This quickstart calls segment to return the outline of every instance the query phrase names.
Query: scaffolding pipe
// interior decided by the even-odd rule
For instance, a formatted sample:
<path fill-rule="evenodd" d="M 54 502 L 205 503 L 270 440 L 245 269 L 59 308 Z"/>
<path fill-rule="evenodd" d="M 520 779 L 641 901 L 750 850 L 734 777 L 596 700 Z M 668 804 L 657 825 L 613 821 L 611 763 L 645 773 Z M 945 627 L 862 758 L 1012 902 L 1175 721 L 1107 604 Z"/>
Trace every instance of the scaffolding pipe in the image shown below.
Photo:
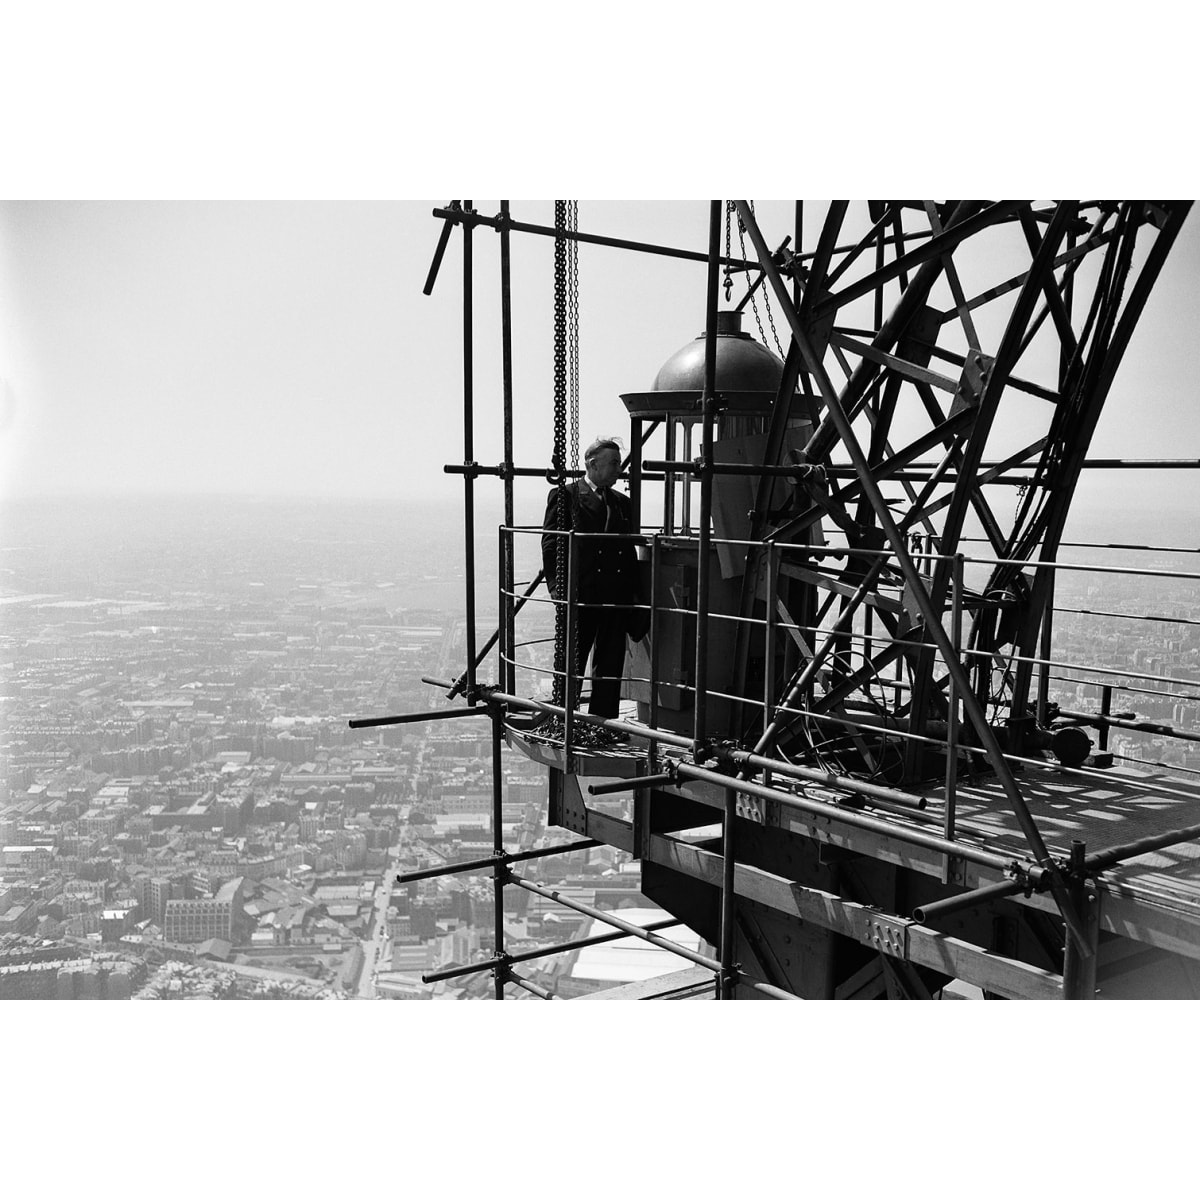
<path fill-rule="evenodd" d="M 779 590 L 779 549 L 773 544 L 767 547 L 767 578 L 765 600 L 764 666 L 763 677 L 764 683 L 763 706 L 763 737 L 767 736 L 775 717 L 775 668 L 777 623 L 776 618 L 776 600 Z M 764 782 L 771 783 L 769 774 L 764 777 Z"/>
<path fill-rule="evenodd" d="M 719 279 L 719 256 L 722 204 L 719 200 L 710 203 L 709 257 L 703 391 L 702 462 L 700 474 L 700 498 L 696 622 L 693 752 L 700 755 L 707 744 L 707 699 L 710 587 L 711 568 L 710 555 L 713 479 L 710 467 L 713 460 L 713 440 L 717 401 L 715 393 L 717 319 Z"/>
<path fill-rule="evenodd" d="M 739 985 L 750 988 L 774 999 L 797 1001 L 802 1000 L 802 997 L 778 987 L 739 975 L 738 981 Z"/>
<path fill-rule="evenodd" d="M 1046 661 L 1038 666 L 1038 691 L 1036 717 L 1038 725 L 1045 727 L 1048 722 L 1050 668 L 1049 661 L 1052 655 L 1053 629 L 1055 609 L 1055 597 L 1057 574 L 1051 570 L 1048 574 L 1046 600 L 1043 612 L 1039 644 L 1039 655 Z"/>
<path fill-rule="evenodd" d="M 742 751 L 722 749 L 722 756 L 735 765 L 753 767 L 855 793 L 903 808 L 906 815 L 918 820 L 924 815 L 918 811 L 925 806 L 925 798 L 882 787 L 849 777 L 832 774 Z M 580 713 L 577 720 L 646 740 L 661 742 L 687 751 L 692 743 L 686 737 L 632 723 Z M 562 716 L 564 711 L 562 707 L 502 693 L 493 689 L 483 688 L 488 697 L 516 707 Z M 843 819 L 849 815 L 849 810 L 833 804 L 819 801 L 805 801 L 815 806 L 814 810 Z M 908 831 L 902 826 L 887 825 L 886 829 L 902 840 Z M 1003 861 L 992 855 L 986 865 L 995 865 Z M 772 792 L 768 798 L 787 797 L 789 793 Z M 728 776 L 714 776 L 721 780 L 721 786 L 728 786 Z M 423 681 L 439 686 L 441 681 L 427 679 Z"/>
<path fill-rule="evenodd" d="M 578 582 L 578 546 L 575 530 L 568 532 L 567 578 L 565 594 L 568 598 L 565 620 L 564 653 L 563 669 L 565 677 L 565 685 L 563 691 L 565 710 L 564 715 L 563 738 L 568 768 L 571 764 L 574 727 L 576 712 L 575 672 L 578 666 L 576 661 L 578 650 L 577 592 Z"/>
<path fill-rule="evenodd" d="M 965 910 L 977 907 L 1022 892 L 1025 885 L 1015 881 L 1003 881 L 954 896 L 922 905 L 913 910 L 913 918 L 921 924 L 927 924 L 942 917 Z"/>
<path fill-rule="evenodd" d="M 431 295 L 455 222 L 448 217 L 444 221 L 439 236 L 435 251 L 423 290 L 423 295 Z M 452 201 L 449 207 L 449 211 L 456 212 L 460 210 L 458 201 Z"/>
<path fill-rule="evenodd" d="M 431 983 L 502 968 L 506 965 L 548 957 L 628 937 L 624 931 L 618 931 L 546 946 L 513 954 L 506 954 L 484 962 L 451 968 L 421 975 L 422 982 Z M 653 931 L 682 924 L 676 919 L 670 918 L 651 923 L 643 928 Z"/>
<path fill-rule="evenodd" d="M 505 982 L 510 982 L 543 1000 L 556 1000 L 556 996 L 546 989 L 507 970 L 498 971 L 496 975 L 504 977 L 498 979 L 498 986 L 502 988 Z"/>
<path fill-rule="evenodd" d="M 643 790 L 656 787 L 670 786 L 675 783 L 674 775 L 668 773 L 659 773 L 651 775 L 643 775 L 606 784 L 589 785 L 588 792 L 594 796 L 600 796 L 630 791 Z"/>
<path fill-rule="evenodd" d="M 1173 726 L 1157 723 L 1131 720 L 1121 717 L 1063 709 L 1058 709 L 1058 715 L 1078 723 L 1103 730 L 1110 727 L 1171 737 L 1192 742 L 1200 742 L 1200 734 L 1177 729 Z M 1101 750 L 1108 747 L 1102 744 Z M 1108 693 L 1111 699 L 1111 687 Z"/>
<path fill-rule="evenodd" d="M 953 842 L 833 804 L 782 791 L 741 779 L 731 781 L 737 790 L 790 807 L 958 857 L 1008 874 L 1013 869 L 1039 887 L 1045 865 L 996 855 L 960 841 Z M 724 756 L 734 765 L 755 767 L 869 796 L 882 792 L 879 798 L 923 805 L 925 798 L 878 787 L 860 780 L 819 771 L 734 749 Z M 685 749 L 691 747 L 689 738 L 628 722 L 580 713 L 576 718 L 582 722 Z M 1116 852 L 1121 858 L 1200 836 L 1199 825 L 1103 852 L 1107 858 Z M 515 707 L 562 716 L 564 708 L 486 688 L 481 689 L 489 698 Z M 674 765 L 676 774 L 729 787 L 732 777 L 681 762 Z M 396 878 L 399 883 L 435 875 L 492 868 L 494 860 L 489 858 L 458 866 L 445 867 Z M 507 857 L 511 861 L 597 846 L 603 843 L 592 840 Z M 1106 781 L 1102 773 L 1055 767 L 1056 772 Z M 1045 768 L 1045 762 L 1007 755 L 1014 762 Z M 1159 794 L 1193 797 L 1147 784 L 1147 789 Z M 422 676 L 422 681 L 437 687 L 449 686 L 442 680 Z M 983 754 L 982 749 L 963 747 L 973 754 Z"/>
<path fill-rule="evenodd" d="M 722 1000 L 734 1000 L 735 977 L 737 972 L 734 962 L 735 904 L 736 900 L 735 883 L 735 868 L 736 862 L 734 840 L 737 792 L 730 788 L 726 788 L 722 830 L 722 877 L 720 911 L 720 943 L 721 971 L 718 996 Z"/>
<path fill-rule="evenodd" d="M 710 261 L 710 255 L 700 252 L 576 231 L 557 229 L 553 227 L 511 220 L 505 222 L 512 231 L 559 238 L 566 240 L 706 263 Z M 433 215 L 438 218 L 499 228 L 499 220 L 474 213 L 466 214 L 460 211 L 434 208 Z M 719 264 L 749 271 L 759 271 L 759 264 L 736 258 L 719 258 Z"/>
<path fill-rule="evenodd" d="M 505 589 L 506 603 L 511 607 L 510 624 L 507 636 L 515 636 L 512 620 L 521 610 L 544 580 L 544 572 L 539 570 L 533 581 L 528 586 L 520 599 L 513 606 L 512 601 L 513 591 Z M 477 668 L 500 639 L 501 629 L 497 628 L 482 648 L 477 651 L 475 661 Z M 452 699 L 462 691 L 468 681 L 465 671 L 450 687 L 448 698 Z M 502 662 L 515 658 L 515 653 L 506 653 L 503 646 L 501 652 Z M 513 663 L 509 660 L 508 665 L 511 679 L 516 677 Z M 502 539 L 505 531 L 501 530 Z M 508 690 L 513 690 L 515 683 Z"/>
<path fill-rule="evenodd" d="M 400 885 L 451 874 L 480 873 L 498 865 L 496 856 L 454 864 L 444 864 L 440 867 L 428 868 L 396 876 L 395 882 Z M 605 843 L 595 839 L 582 839 L 575 842 L 528 851 L 502 854 L 499 861 L 503 865 L 599 847 Z"/>
<path fill-rule="evenodd" d="M 948 678 L 947 700 L 948 710 L 945 777 L 945 804 L 943 818 L 943 836 L 949 841 L 955 841 L 956 800 L 957 796 L 958 723 L 958 699 L 956 678 L 952 675 Z M 964 556 L 960 553 L 955 555 L 952 570 L 952 596 L 951 643 L 956 659 L 961 660 L 963 569 Z M 943 868 L 942 882 L 949 883 L 951 862 L 947 858 Z"/>
<path fill-rule="evenodd" d="M 1047 870 L 1042 863 L 1023 862 L 987 851 L 964 842 L 950 842 L 941 837 L 803 796 L 765 787 L 747 780 L 739 779 L 687 763 L 678 763 L 677 770 L 680 776 L 724 787 L 732 786 L 742 793 L 777 802 L 782 806 L 810 815 L 835 819 L 849 825 L 944 854 L 949 854 L 1007 874 L 1015 870 L 1022 876 L 1041 882 Z"/>
<path fill-rule="evenodd" d="M 504 524 L 510 527 L 515 521 L 513 476 L 511 470 L 514 455 L 511 271 L 509 216 L 509 201 L 503 199 L 500 203 L 501 223 L 500 228 L 502 379 L 503 420 Z M 502 585 L 505 597 L 502 605 L 503 643 L 512 658 L 512 648 L 515 637 L 515 609 L 513 605 L 513 579 L 514 567 L 512 542 L 501 534 L 502 548 Z M 501 671 L 507 690 L 515 689 L 515 665 L 511 662 L 503 664 L 503 648 Z"/>
<path fill-rule="evenodd" d="M 661 565 L 660 534 L 656 534 L 652 538 L 651 551 L 650 631 L 649 726 L 657 728 L 659 713 L 659 690 L 658 681 L 660 616 L 658 607 Z M 647 773 L 654 773 L 657 766 L 657 743 L 652 740 L 647 743 Z"/>
<path fill-rule="evenodd" d="M 1086 857 L 1084 866 L 1091 871 L 1101 871 L 1121 864 L 1126 860 L 1188 841 L 1200 838 L 1200 823 L 1111 847 Z"/>
<path fill-rule="evenodd" d="M 503 818 L 502 813 L 503 791 L 502 752 L 503 711 L 500 705 L 494 703 L 489 705 L 491 712 L 492 754 L 492 813 L 494 854 L 496 858 L 493 883 L 494 919 L 494 953 L 498 956 L 504 955 L 504 937 L 503 906 L 505 877 L 508 871 L 507 865 L 501 862 L 505 852 L 503 841 Z M 497 971 L 494 982 L 494 999 L 503 1001 L 504 997 L 504 984 L 501 972 Z"/>
<path fill-rule="evenodd" d="M 562 236 L 569 240 L 706 263 L 710 256 L 700 252 L 582 232 L 560 231 L 548 226 L 510 220 L 507 226 L 516 232 L 547 236 Z M 496 228 L 500 228 L 500 218 L 487 217 L 477 213 L 465 213 L 458 208 L 433 208 L 432 216 L 454 222 L 466 222 Z M 880 246 L 922 241 L 934 237 L 932 231 L 917 230 L 897 235 L 889 235 L 877 240 Z M 729 266 L 750 272 L 761 270 L 761 264 L 731 257 L 718 260 L 722 266 Z M 812 260 L 817 252 L 800 253 L 799 249 L 789 257 L 789 262 L 799 264 Z M 856 247 L 849 245 L 835 246 L 829 253 L 833 255 L 851 252 Z M 998 218 L 997 224 L 1014 219 L 1008 215 Z M 1044 220 L 1046 215 L 1034 210 L 1034 216 Z"/>
<path fill-rule="evenodd" d="M 632 935 L 717 973 L 721 971 L 720 962 L 652 933 L 647 932 L 644 928 L 622 920 L 610 912 L 602 911 L 565 896 L 559 892 L 542 887 L 518 876 L 512 875 L 509 882 L 523 889 L 572 909 Z"/>
<path fill-rule="evenodd" d="M 926 806 L 926 798 L 850 777 L 786 762 L 746 751 L 732 750 L 723 756 L 738 767 L 749 767 L 841 790 L 848 790 L 867 797 L 885 801 L 907 810 L 923 810 Z"/>
<path fill-rule="evenodd" d="M 487 715 L 485 709 L 476 707 L 453 709 L 435 710 L 381 717 L 352 719 L 348 721 L 348 727 L 352 729 L 371 728 L 375 727 L 453 719 L 463 717 Z"/>
<path fill-rule="evenodd" d="M 473 395 L 473 265 L 472 242 L 473 225 L 467 221 L 463 226 L 463 453 L 465 465 L 474 462 Z M 475 703 L 476 675 L 474 501 L 474 477 L 468 472 L 464 477 L 465 620 L 466 630 L 467 682 L 467 697 L 469 705 Z M 464 209 L 470 211 L 471 201 L 465 200 Z"/>

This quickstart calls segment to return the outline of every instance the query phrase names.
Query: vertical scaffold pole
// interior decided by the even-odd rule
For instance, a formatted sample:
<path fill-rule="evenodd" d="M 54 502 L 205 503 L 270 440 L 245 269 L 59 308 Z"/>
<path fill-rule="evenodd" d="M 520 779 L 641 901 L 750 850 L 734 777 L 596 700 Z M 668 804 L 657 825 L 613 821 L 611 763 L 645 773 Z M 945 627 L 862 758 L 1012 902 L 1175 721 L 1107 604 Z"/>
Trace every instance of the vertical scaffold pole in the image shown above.
<path fill-rule="evenodd" d="M 702 755 L 707 741 L 707 677 L 710 576 L 710 558 L 713 473 L 713 437 L 716 408 L 715 382 L 716 368 L 716 334 L 720 269 L 720 239 L 722 220 L 722 201 L 712 201 L 710 207 L 710 226 L 703 404 L 703 433 L 697 574 L 698 578 L 696 612 L 696 645 L 693 746 L 694 755 Z"/>
<path fill-rule="evenodd" d="M 502 711 L 499 705 L 491 705 L 491 719 L 493 778 L 492 812 L 493 834 L 493 849 L 498 861 L 494 871 L 494 955 L 499 961 L 504 952 L 503 906 L 505 868 L 499 860 L 504 851 L 502 815 L 503 793 L 502 746 Z M 494 999 L 503 1001 L 505 980 L 503 965 L 498 965 L 494 973 Z"/>
<path fill-rule="evenodd" d="M 642 485 L 643 435 L 644 421 L 635 417 L 631 422 L 631 442 L 629 476 L 629 493 L 632 511 L 633 533 L 640 533 L 642 517 Z"/>
<path fill-rule="evenodd" d="M 1065 936 L 1062 993 L 1065 1000 L 1094 999 L 1096 993 L 1099 929 L 1099 898 L 1094 881 L 1085 878 L 1086 844 L 1077 839 L 1072 841 L 1070 860 L 1072 869 L 1071 891 L 1078 909 L 1082 915 L 1088 938 L 1088 955 L 1082 954 L 1069 933 Z"/>
<path fill-rule="evenodd" d="M 734 1000 L 734 977 L 735 865 L 734 827 L 736 816 L 736 805 L 737 791 L 728 787 L 725 791 L 725 799 L 722 834 L 722 877 L 720 939 L 721 976 L 719 981 L 718 998 L 724 1000 Z"/>
<path fill-rule="evenodd" d="M 473 287 L 472 226 L 470 221 L 463 221 L 463 361 L 464 465 L 471 467 L 474 463 L 473 428 Z M 476 674 L 474 503 L 474 474 L 468 469 L 464 475 L 465 606 L 467 674 L 466 697 L 468 704 L 474 705 L 477 681 Z M 464 210 L 470 213 L 472 201 L 464 200 Z"/>
<path fill-rule="evenodd" d="M 948 679 L 947 694 L 948 707 L 945 782 L 945 807 L 943 819 L 943 836 L 950 841 L 954 840 L 956 819 L 957 753 L 958 745 L 958 700 L 955 677 L 951 674 Z M 952 571 L 951 643 L 955 657 L 961 661 L 963 578 L 964 555 L 959 553 L 954 556 Z M 942 872 L 942 883 L 949 883 L 952 865 L 949 857 L 945 857 Z"/>
<path fill-rule="evenodd" d="M 1053 569 L 1050 573 L 1045 607 L 1043 613 L 1039 657 L 1043 660 L 1038 667 L 1037 724 L 1045 729 L 1048 716 L 1050 673 L 1050 662 L 1052 649 L 1056 575 Z"/>
<path fill-rule="evenodd" d="M 564 599 L 566 606 L 565 626 L 564 685 L 565 707 L 563 732 L 565 761 L 564 769 L 569 775 L 573 770 L 574 713 L 578 698 L 580 684 L 576 680 L 578 649 L 578 607 L 577 598 L 578 562 L 578 549 L 575 530 L 568 532 L 567 581 Z"/>
<path fill-rule="evenodd" d="M 503 200 L 500 204 L 502 222 L 500 226 L 503 410 L 504 506 L 504 524 L 510 528 L 514 525 L 513 432 L 512 314 L 511 301 L 511 265 L 509 215 L 509 201 Z M 510 534 L 502 560 L 503 598 L 503 644 L 508 652 L 509 662 L 498 678 L 503 678 L 507 692 L 515 692 L 515 656 L 513 648 L 515 640 L 514 591 L 514 545 Z"/>
<path fill-rule="evenodd" d="M 651 550 L 650 621 L 649 690 L 649 725 L 651 729 L 658 729 L 659 701 L 659 680 L 658 676 L 659 654 L 659 595 L 661 568 L 661 533 L 655 533 L 652 538 Z M 647 744 L 647 775 L 657 771 L 657 741 L 650 737 Z"/>
<path fill-rule="evenodd" d="M 767 548 L 767 577 L 765 603 L 766 619 L 764 641 L 764 694 L 763 731 L 765 737 L 775 718 L 775 665 L 776 643 L 776 599 L 779 587 L 779 546 L 773 542 Z M 772 776 L 770 771 L 765 771 L 763 777 L 764 786 L 770 786 Z"/>

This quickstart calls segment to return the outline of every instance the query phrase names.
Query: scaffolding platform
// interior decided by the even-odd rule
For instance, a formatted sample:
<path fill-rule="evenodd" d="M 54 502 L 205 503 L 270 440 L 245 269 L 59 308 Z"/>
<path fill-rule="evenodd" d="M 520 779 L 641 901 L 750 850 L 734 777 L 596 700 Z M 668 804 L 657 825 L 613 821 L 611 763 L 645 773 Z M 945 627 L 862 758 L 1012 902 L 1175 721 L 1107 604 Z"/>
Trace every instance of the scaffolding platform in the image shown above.
<path fill-rule="evenodd" d="M 1102 778 L 1084 779 L 1054 770 L 1027 770 L 1019 775 L 1023 797 L 1052 853 L 1069 855 L 1073 841 L 1082 841 L 1090 854 L 1200 823 L 1200 787 L 1159 770 L 1118 767 L 1104 769 Z M 1200 843 L 1185 841 L 1133 857 L 1107 868 L 1096 879 L 1103 896 L 1101 928 L 1166 949 L 1197 956 L 1200 939 Z M 969 783 L 959 782 L 955 799 L 958 834 L 1000 853 L 1024 854 L 1026 845 L 1015 817 L 994 776 Z M 925 792 L 929 814 L 940 819 L 945 807 L 944 788 Z"/>
<path fill-rule="evenodd" d="M 1199 978 L 1200 942 L 1200 844 L 1186 841 L 1131 856 L 1096 873 L 1097 979 L 1116 991 L 1116 972 L 1128 974 L 1135 962 L 1188 979 Z M 1051 853 L 1066 860 L 1077 842 L 1094 855 L 1200 823 L 1200 787 L 1154 768 L 1117 767 L 1092 770 L 1085 775 L 1048 765 L 1018 771 L 1022 795 Z M 563 798 L 556 811 L 566 827 L 644 857 L 656 866 L 711 880 L 713 861 L 704 870 L 703 856 L 720 850 L 719 826 L 726 790 L 715 783 L 690 780 L 654 787 L 656 796 L 695 802 L 690 829 L 678 826 L 666 835 L 643 826 L 646 810 L 632 805 L 633 819 L 621 820 L 587 802 L 585 780 L 633 781 L 649 772 L 643 742 L 602 749 L 578 748 L 569 756 L 562 745 L 506 729 L 509 746 L 561 774 Z M 874 811 L 844 791 L 814 783 L 799 785 L 793 793 L 854 814 L 868 813 L 889 823 L 897 838 L 739 793 L 736 814 L 769 840 L 773 829 L 812 840 L 822 862 L 859 858 L 924 875 L 931 886 L 940 878 L 961 893 L 1004 884 L 1005 872 L 963 859 L 948 865 L 948 856 L 902 841 L 903 830 L 941 833 L 946 804 L 944 787 L 913 788 L 926 807 L 910 814 Z M 955 800 L 955 840 L 1017 863 L 1028 856 L 1028 845 L 999 781 L 990 774 L 958 782 Z M 1015 965 L 1012 995 L 1051 995 L 1061 986 L 1062 979 Z M 797 881 L 777 877 L 775 893 L 763 884 L 767 873 L 739 866 L 739 892 L 763 898 L 796 890 Z M 925 933 L 932 941 L 942 935 L 906 913 L 874 912 L 875 919 L 906 926 L 906 939 Z M 1016 893 L 1005 902 L 1053 915 L 1056 909 L 1051 895 Z M 687 757 L 672 747 L 659 747 L 656 771 Z M 1005 995 L 1007 984 L 996 977 L 995 993 Z M 1004 967 L 1000 954 L 988 965 Z"/>

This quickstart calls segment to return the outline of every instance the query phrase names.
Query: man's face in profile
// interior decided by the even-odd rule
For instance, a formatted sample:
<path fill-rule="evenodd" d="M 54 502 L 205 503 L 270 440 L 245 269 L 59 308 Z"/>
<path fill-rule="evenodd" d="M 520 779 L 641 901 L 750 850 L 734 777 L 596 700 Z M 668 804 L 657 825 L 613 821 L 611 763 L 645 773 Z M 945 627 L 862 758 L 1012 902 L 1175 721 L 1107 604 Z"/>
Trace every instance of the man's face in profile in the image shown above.
<path fill-rule="evenodd" d="M 610 487 L 615 483 L 619 475 L 621 458 L 618 450 L 606 448 L 599 451 L 588 466 L 588 479 L 596 488 Z"/>

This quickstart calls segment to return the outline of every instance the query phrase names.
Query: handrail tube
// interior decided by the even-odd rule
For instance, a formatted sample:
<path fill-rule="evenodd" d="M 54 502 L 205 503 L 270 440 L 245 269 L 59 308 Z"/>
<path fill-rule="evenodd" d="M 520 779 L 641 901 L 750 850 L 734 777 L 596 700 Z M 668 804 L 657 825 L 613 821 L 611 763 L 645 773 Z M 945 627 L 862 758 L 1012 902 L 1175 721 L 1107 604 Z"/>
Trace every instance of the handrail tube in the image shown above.
<path fill-rule="evenodd" d="M 1175 729 L 1171 726 L 1152 722 L 1131 721 L 1123 718 L 1059 709 L 1059 715 L 1096 728 L 1113 727 L 1134 731 L 1158 734 L 1193 742 L 1200 742 L 1200 734 Z"/>
<path fill-rule="evenodd" d="M 576 712 L 575 717 L 576 721 L 619 732 L 624 732 L 644 739 L 657 741 L 683 749 L 690 749 L 693 741 L 685 736 L 662 730 L 658 730 L 613 718 L 605 718 L 584 712 Z M 493 689 L 485 689 L 490 697 L 515 707 L 544 712 L 552 715 L 565 716 L 565 710 L 562 706 L 518 696 Z M 438 687 L 442 681 L 423 679 Z"/>
<path fill-rule="evenodd" d="M 576 713 L 576 720 L 689 750 L 692 742 L 685 737 L 621 721 L 610 721 L 584 713 Z M 1086 770 L 1005 753 L 1006 760 L 1042 770 L 1108 782 L 1112 778 L 1098 770 Z M 493 691 L 494 696 L 514 706 L 561 716 L 563 709 L 546 703 Z M 912 734 L 906 730 L 885 730 L 891 736 L 904 740 L 919 740 L 930 745 L 945 746 L 946 741 Z M 1194 799 L 1192 795 L 1151 783 L 1142 783 L 1141 788 L 1149 793 Z M 879 730 L 878 726 L 861 724 L 828 714 L 817 714 L 816 719 L 864 729 Z M 780 773 L 809 769 L 771 759 L 770 766 L 762 769 Z M 877 787 L 845 776 L 844 784 L 828 784 L 860 792 L 867 786 Z M 961 752 L 975 756 L 986 756 L 986 751 L 980 747 L 960 746 Z M 776 711 L 806 716 L 806 711 L 781 705 Z M 422 681 L 437 686 L 448 686 L 442 681 L 424 677 Z M 879 807 L 887 807 L 890 798 L 879 797 Z M 912 807 L 911 801 L 899 803 L 906 809 Z M 761 703 L 743 697 L 750 703 Z M 914 811 L 912 819 L 920 819 Z M 815 782 L 828 782 L 824 779 Z"/>
<path fill-rule="evenodd" d="M 535 850 L 510 853 L 453 864 L 444 864 L 439 867 L 423 869 L 396 876 L 395 881 L 399 885 L 451 874 L 478 873 L 500 865 L 569 853 L 579 850 L 599 847 L 606 844 L 596 839 L 583 839 L 572 843 L 540 848 Z"/>
<path fill-rule="evenodd" d="M 924 797 L 841 775 L 770 758 L 750 751 L 731 750 L 726 757 L 738 767 L 747 766 L 804 781 L 842 790 L 850 790 L 865 796 L 881 799 L 908 809 L 922 810 L 927 806 Z"/>
<path fill-rule="evenodd" d="M 1125 860 L 1200 837 L 1200 823 L 1111 847 L 1103 851 L 1086 856 L 1084 863 L 1088 870 L 1099 871 L 1119 864 Z"/>
<path fill-rule="evenodd" d="M 1012 566 L 1020 568 L 1039 566 L 1058 571 L 1073 571 L 1155 578 L 1174 578 L 1200 581 L 1200 573 L 1164 570 L 1152 568 L 1119 567 L 1095 563 L 1037 562 L 1033 559 L 1009 559 L 978 557 L 965 558 L 966 565 L 981 566 Z M 849 554 L 860 557 L 898 558 L 893 548 L 872 549 L 837 545 L 822 547 L 805 543 L 780 541 L 771 543 L 802 556 L 817 557 L 844 557 Z M 914 562 L 934 563 L 952 562 L 954 554 L 927 552 L 912 552 L 908 556 Z M 1096 545 L 1092 548 L 1139 549 L 1176 553 L 1200 553 L 1200 549 L 1192 550 L 1185 548 Z M 668 545 L 681 547 L 696 544 L 698 537 L 674 531 L 665 537 Z M 734 547 L 756 547 L 761 544 L 742 538 L 713 538 L 712 543 Z M 639 535 L 596 533 L 585 533 L 578 536 L 589 538 L 627 539 Z M 538 526 L 512 526 L 511 532 L 537 534 L 545 532 Z M 1078 543 L 1079 548 L 1087 548 L 1093 544 Z"/>
<path fill-rule="evenodd" d="M 920 810 L 926 806 L 925 798 L 851 778 L 812 769 L 740 750 L 727 751 L 730 760 L 736 764 L 754 767 L 839 789 L 851 791 L 892 803 L 906 809 Z M 615 719 L 604 719 L 580 712 L 575 717 L 588 723 L 648 740 L 660 741 L 684 750 L 691 750 L 691 740 L 682 736 Z M 484 688 L 489 698 L 521 707 L 547 712 L 554 715 L 564 715 L 561 707 Z M 635 777 L 617 791 L 638 787 L 639 778 Z M 826 809 L 841 814 L 844 810 L 832 805 L 824 805 Z"/>
<path fill-rule="evenodd" d="M 687 763 L 679 763 L 677 769 L 682 776 L 722 787 L 734 787 L 739 791 L 764 799 L 778 801 L 782 806 L 811 815 L 833 819 L 843 823 L 941 853 L 953 855 L 1007 874 L 1016 869 L 1019 873 L 1041 880 L 1046 870 L 1043 864 L 998 855 L 961 841 L 950 842 L 943 838 L 834 805 L 739 779 Z"/>
<path fill-rule="evenodd" d="M 922 924 L 927 924 L 941 917 L 972 908 L 1024 891 L 1024 885 L 1016 881 L 1004 881 L 919 906 L 913 910 L 913 918 Z"/>

